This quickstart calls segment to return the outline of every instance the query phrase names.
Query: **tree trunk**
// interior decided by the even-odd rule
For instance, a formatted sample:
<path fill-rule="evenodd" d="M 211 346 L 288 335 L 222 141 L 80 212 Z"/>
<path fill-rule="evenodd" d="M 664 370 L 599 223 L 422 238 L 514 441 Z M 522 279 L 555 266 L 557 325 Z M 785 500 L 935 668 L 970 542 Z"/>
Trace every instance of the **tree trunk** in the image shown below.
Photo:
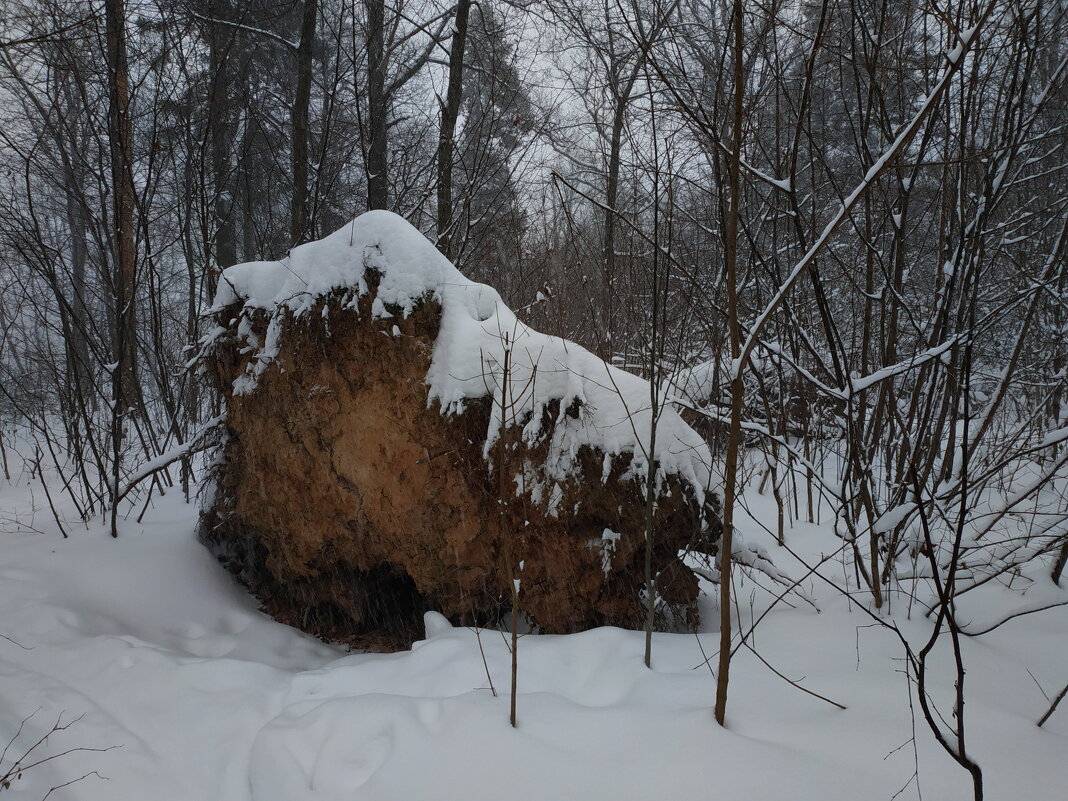
<path fill-rule="evenodd" d="M 317 9 L 317 0 L 305 0 L 304 5 L 300 39 L 297 51 L 297 77 L 294 101 L 291 113 L 292 135 L 292 165 L 293 191 L 291 201 L 291 245 L 301 244 L 309 232 L 308 209 L 308 143 L 309 111 L 312 77 L 312 48 L 316 31 Z"/>
<path fill-rule="evenodd" d="M 1068 560 L 1068 540 L 1066 540 L 1061 547 L 1051 572 L 1051 578 L 1055 584 L 1060 585 L 1060 580 Z"/>
<path fill-rule="evenodd" d="M 113 275 L 113 289 L 115 302 L 112 379 L 113 401 L 111 434 L 112 446 L 112 498 L 111 535 L 117 536 L 116 503 L 122 451 L 123 418 L 139 397 L 135 368 L 136 331 L 135 311 L 136 270 L 133 213 L 134 209 L 134 187 L 132 177 L 132 154 L 128 111 L 129 101 L 128 73 L 125 34 L 125 10 L 123 0 L 107 0 L 105 7 L 110 100 L 109 117 L 109 135 L 114 213 L 112 244 L 114 268 Z"/>
<path fill-rule="evenodd" d="M 740 358 L 742 341 L 737 288 L 738 237 L 740 194 L 740 167 L 744 94 L 743 53 L 743 10 L 741 0 L 734 0 L 733 10 L 734 30 L 734 90 L 732 144 L 729 165 L 729 189 L 730 203 L 726 222 L 724 249 L 728 320 L 732 361 L 731 392 L 731 409 L 724 481 L 723 525 L 720 546 L 720 646 L 718 664 L 715 719 L 724 726 L 731 652 L 731 558 L 733 535 L 733 514 L 737 493 L 739 454 L 742 434 L 741 421 L 744 395 L 743 364 Z"/>
<path fill-rule="evenodd" d="M 456 254 L 456 245 L 452 230 L 454 222 L 453 210 L 452 181 L 454 158 L 454 136 L 462 97 L 464 57 L 471 0 L 458 0 L 455 12 L 455 21 L 450 54 L 448 87 L 445 101 L 441 111 L 441 123 L 437 153 L 437 245 L 443 254 L 454 261 Z"/>
<path fill-rule="evenodd" d="M 368 209 L 388 209 L 388 99 L 386 93 L 385 28 L 385 0 L 365 0 L 367 12 L 368 106 L 368 120 L 369 138 L 367 157 Z"/>
<path fill-rule="evenodd" d="M 614 324 L 613 315 L 615 300 L 616 261 L 615 226 L 616 207 L 618 196 L 622 134 L 628 97 L 621 94 L 616 99 L 609 145 L 609 154 L 607 166 L 605 204 L 603 227 L 603 248 L 605 296 L 604 321 L 598 348 L 598 356 L 605 361 L 610 361 Z"/>
<path fill-rule="evenodd" d="M 219 270 L 237 263 L 237 251 L 233 217 L 233 197 L 230 159 L 229 86 L 228 62 L 222 24 L 213 24 L 209 38 L 209 63 L 211 75 L 208 103 L 211 169 L 214 186 L 213 216 L 214 220 L 214 268 Z M 215 289 L 215 275 L 209 267 L 208 297 L 213 297 Z"/>
<path fill-rule="evenodd" d="M 618 214 L 617 206 L 621 163 L 622 139 L 626 113 L 639 72 L 645 61 L 644 54 L 634 64 L 624 84 L 614 87 L 614 104 L 612 124 L 610 135 L 608 160 L 606 166 L 606 186 L 603 228 L 603 253 L 605 298 L 603 328 L 598 344 L 598 356 L 605 361 L 611 361 L 615 323 L 614 317 L 615 305 L 615 284 L 617 276 L 616 231 L 615 221 Z"/>
<path fill-rule="evenodd" d="M 64 159 L 67 222 L 71 237 L 71 289 L 73 294 L 70 305 L 71 313 L 70 340 L 68 344 L 69 376 L 73 392 L 80 395 L 90 406 L 95 407 L 95 396 L 91 389 L 92 376 L 88 340 L 90 328 L 89 312 L 86 305 L 87 226 L 85 210 L 80 200 L 82 196 L 80 175 L 68 159 Z"/>

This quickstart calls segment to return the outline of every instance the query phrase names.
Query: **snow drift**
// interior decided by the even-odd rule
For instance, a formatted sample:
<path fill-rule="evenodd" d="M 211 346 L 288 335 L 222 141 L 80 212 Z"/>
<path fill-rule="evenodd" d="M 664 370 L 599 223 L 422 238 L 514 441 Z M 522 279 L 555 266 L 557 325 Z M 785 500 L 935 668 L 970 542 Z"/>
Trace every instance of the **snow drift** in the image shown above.
<path fill-rule="evenodd" d="M 276 616 L 327 637 L 393 648 L 421 635 L 422 612 L 434 608 L 457 622 L 492 622 L 510 605 L 511 575 L 521 582 L 520 605 L 541 631 L 566 632 L 604 624 L 639 625 L 643 609 L 645 477 L 652 457 L 656 479 L 654 572 L 663 615 L 696 624 L 697 580 L 678 555 L 687 548 L 713 554 L 718 533 L 717 499 L 710 489 L 710 454 L 704 441 L 671 409 L 663 409 L 656 424 L 655 451 L 648 453 L 654 424 L 646 381 L 609 366 L 576 344 L 535 332 L 518 320 L 493 288 L 469 281 L 408 223 L 391 213 L 369 212 L 323 240 L 294 248 L 284 261 L 239 264 L 223 272 L 211 314 L 218 325 L 202 341 L 200 364 L 225 405 L 229 437 L 221 449 L 202 513 L 201 536 Z"/>

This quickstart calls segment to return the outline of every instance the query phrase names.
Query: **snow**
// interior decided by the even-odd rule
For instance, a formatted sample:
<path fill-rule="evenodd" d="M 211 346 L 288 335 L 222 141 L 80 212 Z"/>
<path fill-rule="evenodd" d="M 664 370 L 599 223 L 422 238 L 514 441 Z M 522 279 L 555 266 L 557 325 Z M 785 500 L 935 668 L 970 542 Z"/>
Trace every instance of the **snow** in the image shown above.
<path fill-rule="evenodd" d="M 730 373 L 719 365 L 715 359 L 701 360 L 694 365 L 685 367 L 673 373 L 665 383 L 665 396 L 671 400 L 677 400 L 692 406 L 702 407 L 718 400 L 715 396 L 717 387 L 717 378 L 726 387 Z"/>
<path fill-rule="evenodd" d="M 593 541 L 596 546 L 600 548 L 602 572 L 605 574 L 606 578 L 611 571 L 612 565 L 612 558 L 614 554 L 622 535 L 608 528 L 605 528 L 600 539 Z"/>
<path fill-rule="evenodd" d="M 371 211 L 319 241 L 298 246 L 282 261 L 239 264 L 224 271 L 212 309 L 216 313 L 240 301 L 246 310 L 263 310 L 272 315 L 265 342 L 259 344 L 248 325 L 238 331 L 255 353 L 246 372 L 233 383 L 236 395 L 254 392 L 258 378 L 283 348 L 280 322 L 286 313 L 305 314 L 324 296 L 339 291 L 360 296 L 368 291 L 367 270 L 375 270 L 380 278 L 372 313 L 375 318 L 392 316 L 391 308 L 407 316 L 423 299 L 432 298 L 442 305 L 441 323 L 426 381 L 431 402 L 438 401 L 444 414 L 460 412 L 469 400 L 492 395 L 495 408 L 483 447 L 488 460 L 503 423 L 507 426 L 525 425 L 523 436 L 531 444 L 547 435 L 541 428 L 542 410 L 553 401 L 560 402 L 544 468 L 546 478 L 560 482 L 575 476 L 579 450 L 587 445 L 610 455 L 634 456 L 629 468 L 634 477 L 644 476 L 653 418 L 647 381 L 607 364 L 585 349 L 560 338 L 541 334 L 521 322 L 492 287 L 467 280 L 421 233 L 402 218 L 387 211 Z M 655 459 L 660 473 L 678 475 L 692 486 L 700 502 L 710 482 L 711 455 L 706 444 L 673 409 L 664 409 L 657 422 Z M 508 376 L 504 372 L 505 352 L 510 352 Z M 577 401 L 578 415 L 566 413 Z"/>
<path fill-rule="evenodd" d="M 851 377 L 847 391 L 854 395 L 858 394 L 883 381 L 910 371 L 923 364 L 934 359 L 944 359 L 961 342 L 962 337 L 958 335 L 949 337 L 946 341 L 913 355 L 899 363 L 881 368 L 868 375 L 862 377 L 856 376 Z"/>
<path fill-rule="evenodd" d="M 509 650 L 499 631 L 454 628 L 441 615 L 428 614 L 426 639 L 397 654 L 349 653 L 268 619 L 194 538 L 195 509 L 173 492 L 151 505 L 142 524 L 125 520 L 115 541 L 101 524 L 82 529 L 69 519 L 70 540 L 63 540 L 24 472 L 0 487 L 0 683 L 0 740 L 7 742 L 27 716 L 24 739 L 39 737 L 58 718 L 79 721 L 46 742 L 46 755 L 80 747 L 112 750 L 74 752 L 28 771 L 3 797 L 40 801 L 51 787 L 94 771 L 99 773 L 53 793 L 50 801 L 156 801 L 489 800 L 727 798 L 743 801 L 889 799 L 910 780 L 917 758 L 923 798 L 956 801 L 972 797 L 968 776 L 944 754 L 918 719 L 915 757 L 901 646 L 848 599 L 810 578 L 804 588 L 820 596 L 820 613 L 803 604 L 778 603 L 755 629 L 751 643 L 778 671 L 847 707 L 844 712 L 788 686 L 744 648 L 734 658 L 726 729 L 713 720 L 714 680 L 704 660 L 717 652 L 713 599 L 702 599 L 706 629 L 699 634 L 655 634 L 652 670 L 643 667 L 644 634 L 607 627 L 568 636 L 524 635 L 519 640 L 518 729 L 508 726 Z M 1053 696 L 1068 679 L 1068 612 L 1057 607 L 1011 621 L 978 639 L 964 638 L 969 750 L 984 768 L 988 798 L 1052 799 L 1065 797 L 1068 714 L 1060 708 L 1040 730 L 1035 724 Z M 978 631 L 1013 610 L 1067 600 L 1068 593 L 1036 575 L 1026 598 L 993 583 L 961 598 L 959 615 Z M 790 548 L 812 563 L 841 545 L 829 528 L 799 524 L 785 531 Z M 891 595 L 889 615 L 912 642 L 922 642 L 931 625 L 903 596 Z M 745 631 L 772 601 L 739 572 L 739 628 Z M 805 575 L 748 514 L 736 521 L 751 546 L 764 546 L 788 573 Z M 930 685 L 932 698 L 948 716 L 954 672 L 947 652 L 939 652 Z M 750 492 L 744 506 L 766 524 L 775 518 L 771 500 Z M 898 798 L 917 799 L 915 782 Z"/>
<path fill-rule="evenodd" d="M 213 430 L 223 422 L 224 417 L 220 415 L 210 419 L 182 444 L 175 446 L 142 464 L 126 478 L 124 495 L 134 486 L 155 472 L 175 461 L 196 452 L 207 434 Z"/>
<path fill-rule="evenodd" d="M 1061 428 L 1047 432 L 1044 436 L 1040 446 L 1044 448 L 1057 444 L 1066 440 L 1068 440 L 1068 427 L 1063 427 Z"/>
<path fill-rule="evenodd" d="M 884 534 L 892 531 L 918 508 L 916 503 L 912 502 L 907 502 L 894 507 L 884 512 L 875 522 L 872 526 L 872 531 L 879 534 Z"/>

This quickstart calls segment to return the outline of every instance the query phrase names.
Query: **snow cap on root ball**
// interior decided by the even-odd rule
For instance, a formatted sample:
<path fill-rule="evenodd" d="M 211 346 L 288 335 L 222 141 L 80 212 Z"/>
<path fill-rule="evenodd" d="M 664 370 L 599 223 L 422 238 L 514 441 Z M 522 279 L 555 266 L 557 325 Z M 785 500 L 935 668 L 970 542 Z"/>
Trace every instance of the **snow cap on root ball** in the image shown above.
<path fill-rule="evenodd" d="M 493 410 L 483 445 L 487 457 L 501 429 L 501 389 L 507 382 L 507 423 L 524 422 L 523 440 L 532 445 L 545 435 L 542 423 L 548 404 L 559 403 L 545 464 L 547 477 L 560 480 L 573 476 L 580 447 L 589 446 L 611 457 L 627 455 L 634 478 L 643 478 L 653 422 L 647 381 L 607 364 L 587 350 L 564 339 L 539 333 L 517 319 L 494 288 L 469 280 L 412 225 L 388 211 L 370 211 L 321 240 L 296 247 L 283 260 L 242 263 L 224 270 L 210 314 L 242 302 L 244 312 L 264 311 L 272 318 L 262 342 L 249 325 L 238 326 L 255 355 L 232 385 L 238 395 L 254 391 L 259 375 L 278 354 L 282 316 L 307 314 L 327 295 L 346 292 L 353 306 L 374 287 L 372 314 L 378 317 L 407 316 L 420 304 L 432 299 L 442 306 L 441 322 L 426 380 L 429 390 L 428 402 L 438 401 L 443 412 L 459 412 L 470 400 L 493 396 Z M 659 475 L 675 474 L 691 486 L 700 505 L 709 486 L 711 457 L 707 444 L 672 408 L 663 408 L 657 422 L 655 458 Z M 510 349 L 508 382 L 502 380 L 506 348 Z M 203 344 L 224 332 L 218 328 Z"/>

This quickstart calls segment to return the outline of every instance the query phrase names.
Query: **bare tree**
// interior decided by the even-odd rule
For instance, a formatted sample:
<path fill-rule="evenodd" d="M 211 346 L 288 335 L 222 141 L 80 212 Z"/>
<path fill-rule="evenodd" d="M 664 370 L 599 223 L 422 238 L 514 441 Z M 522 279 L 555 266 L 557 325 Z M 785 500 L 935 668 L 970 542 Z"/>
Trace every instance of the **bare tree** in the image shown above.
<path fill-rule="evenodd" d="M 468 22 L 472 0 L 458 0 L 454 14 L 454 25 L 449 56 L 449 68 L 446 95 L 441 107 L 441 119 L 437 153 L 437 243 L 440 250 L 450 258 L 456 257 L 455 248 L 452 243 L 453 211 L 453 193 L 454 139 L 462 98 L 464 71 L 464 55 L 466 46 Z"/>
<path fill-rule="evenodd" d="M 308 193 L 309 189 L 308 176 L 309 159 L 308 144 L 308 120 L 312 80 L 312 50 L 315 38 L 318 4 L 317 0 L 304 0 L 299 44 L 296 52 L 297 72 L 296 88 L 292 111 L 292 164 L 293 190 L 291 202 L 291 217 L 290 236 L 293 244 L 299 244 L 307 234 L 309 207 Z"/>

